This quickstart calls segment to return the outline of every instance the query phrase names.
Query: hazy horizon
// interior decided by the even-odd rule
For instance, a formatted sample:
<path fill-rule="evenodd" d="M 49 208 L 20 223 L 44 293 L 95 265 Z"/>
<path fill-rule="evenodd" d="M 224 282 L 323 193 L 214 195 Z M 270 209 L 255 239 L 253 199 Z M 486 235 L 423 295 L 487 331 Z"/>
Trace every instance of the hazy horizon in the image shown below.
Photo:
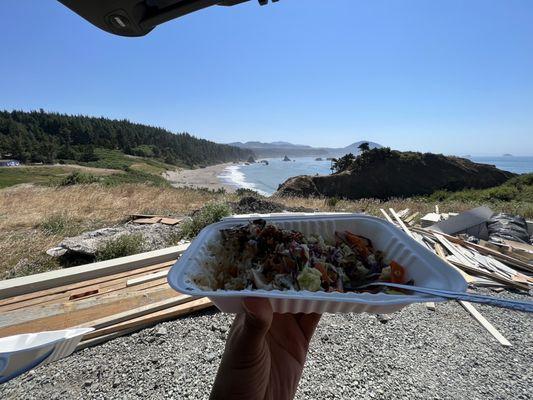
<path fill-rule="evenodd" d="M 145 38 L 115 37 L 94 27 L 57 2 L 3 0 L 0 4 L 0 14 L 7 16 L 0 28 L 6 62 L 0 63 L 0 109 L 42 109 L 69 114 L 79 114 L 129 120 L 224 143 L 239 141 L 285 141 L 321 147 L 342 147 L 360 140 L 369 140 L 397 149 L 460 155 L 496 156 L 506 154 L 533 156 L 533 2 L 522 0 L 489 3 L 480 0 L 395 3 L 308 0 L 304 2 L 284 0 L 260 8 L 255 0 L 232 7 L 213 7 L 158 27 Z"/>

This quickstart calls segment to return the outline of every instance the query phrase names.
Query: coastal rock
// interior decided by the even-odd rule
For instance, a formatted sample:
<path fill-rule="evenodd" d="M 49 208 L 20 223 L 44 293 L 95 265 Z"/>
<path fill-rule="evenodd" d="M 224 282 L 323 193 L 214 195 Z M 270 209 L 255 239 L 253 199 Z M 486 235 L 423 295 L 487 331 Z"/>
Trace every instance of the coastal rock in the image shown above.
<path fill-rule="evenodd" d="M 74 237 L 65 238 L 60 244 L 47 252 L 50 256 L 73 257 L 84 257 L 89 259 L 94 258 L 99 248 L 107 243 L 124 235 L 133 235 L 138 234 L 142 235 L 142 251 L 148 251 L 158 249 L 167 246 L 171 236 L 178 231 L 178 225 L 172 226 L 161 224 L 149 224 L 143 225 L 129 223 L 119 226 L 99 229 L 94 231 L 86 232 Z"/>
<path fill-rule="evenodd" d="M 252 164 L 256 162 L 253 156 L 250 156 L 247 160 L 248 163 Z"/>
<path fill-rule="evenodd" d="M 287 155 L 285 155 L 283 159 L 282 160 L 282 161 L 286 161 L 287 162 L 291 161 L 290 157 L 289 159 Z"/>
<path fill-rule="evenodd" d="M 315 161 L 323 161 L 323 158 L 319 157 L 315 158 Z"/>
<path fill-rule="evenodd" d="M 314 176 L 303 175 L 291 178 L 281 184 L 276 193 L 277 196 L 328 197 L 337 197 L 351 199 L 369 198 L 386 199 L 393 197 L 405 197 L 430 194 L 437 190 L 455 191 L 467 188 L 486 188 L 502 184 L 516 174 L 500 170 L 491 165 L 475 163 L 463 158 L 427 153 L 402 152 L 386 150 L 378 150 L 373 155 L 361 157 L 350 169 L 330 175 Z"/>

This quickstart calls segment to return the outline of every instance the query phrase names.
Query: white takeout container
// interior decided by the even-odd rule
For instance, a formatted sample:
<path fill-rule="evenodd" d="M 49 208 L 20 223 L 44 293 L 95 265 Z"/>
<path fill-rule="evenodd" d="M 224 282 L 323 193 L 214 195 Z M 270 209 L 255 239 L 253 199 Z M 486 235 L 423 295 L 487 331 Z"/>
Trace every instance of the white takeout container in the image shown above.
<path fill-rule="evenodd" d="M 212 291 L 199 289 L 191 278 L 202 271 L 202 263 L 208 253 L 208 243 L 220 240 L 220 230 L 247 223 L 258 218 L 262 218 L 279 227 L 299 231 L 307 235 L 313 233 L 322 235 L 325 241 L 334 240 L 334 231 L 347 231 L 369 238 L 372 242 L 375 249 L 383 251 L 387 259 L 396 261 L 405 268 L 408 280 L 413 279 L 416 285 L 431 288 L 466 292 L 467 284 L 459 273 L 433 253 L 387 221 L 363 214 L 331 214 L 267 215 L 258 215 L 230 218 L 205 227 L 168 273 L 168 284 L 178 292 L 194 296 L 207 297 L 223 312 L 234 313 L 243 312 L 241 302 L 244 297 L 257 297 L 268 298 L 274 311 L 280 313 L 363 313 L 392 313 L 412 303 L 446 301 L 442 298 L 422 294 L 400 295 L 361 293 L 332 293 L 304 291 L 254 290 L 230 291 L 222 290 Z"/>
<path fill-rule="evenodd" d="M 11 379 L 40 365 L 46 364 L 63 358 L 71 354 L 84 335 L 94 330 L 94 328 L 75 328 L 63 330 L 34 333 L 21 334 L 0 338 L 0 384 L 6 382 Z"/>

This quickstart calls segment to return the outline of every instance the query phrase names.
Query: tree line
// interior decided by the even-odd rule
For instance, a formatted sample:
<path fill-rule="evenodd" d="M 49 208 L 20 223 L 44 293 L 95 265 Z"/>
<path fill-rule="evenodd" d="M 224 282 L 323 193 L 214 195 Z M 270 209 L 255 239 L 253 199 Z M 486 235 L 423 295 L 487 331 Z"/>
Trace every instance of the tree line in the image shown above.
<path fill-rule="evenodd" d="M 207 140 L 197 138 L 187 133 L 175 134 L 165 129 L 131 122 L 127 120 L 116 120 L 78 115 L 67 115 L 40 110 L 31 112 L 17 111 L 0 111 L 0 157 L 14 158 L 24 163 L 52 163 L 58 161 L 94 161 L 94 147 L 123 151 L 125 154 L 156 158 L 170 164 L 194 166 L 241 160 L 245 160 L 254 153 L 249 150 L 227 145 L 218 144 Z"/>

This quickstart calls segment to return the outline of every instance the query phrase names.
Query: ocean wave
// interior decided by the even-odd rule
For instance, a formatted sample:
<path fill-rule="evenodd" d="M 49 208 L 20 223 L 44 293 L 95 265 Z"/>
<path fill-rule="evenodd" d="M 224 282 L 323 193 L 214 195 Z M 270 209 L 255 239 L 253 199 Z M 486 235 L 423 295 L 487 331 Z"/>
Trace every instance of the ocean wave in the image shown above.
<path fill-rule="evenodd" d="M 239 188 L 241 188 L 253 190 L 264 196 L 269 196 L 270 194 L 262 190 L 258 189 L 254 183 L 247 182 L 244 173 L 240 170 L 243 165 L 239 164 L 226 167 L 222 173 L 217 177 L 228 183 Z"/>

